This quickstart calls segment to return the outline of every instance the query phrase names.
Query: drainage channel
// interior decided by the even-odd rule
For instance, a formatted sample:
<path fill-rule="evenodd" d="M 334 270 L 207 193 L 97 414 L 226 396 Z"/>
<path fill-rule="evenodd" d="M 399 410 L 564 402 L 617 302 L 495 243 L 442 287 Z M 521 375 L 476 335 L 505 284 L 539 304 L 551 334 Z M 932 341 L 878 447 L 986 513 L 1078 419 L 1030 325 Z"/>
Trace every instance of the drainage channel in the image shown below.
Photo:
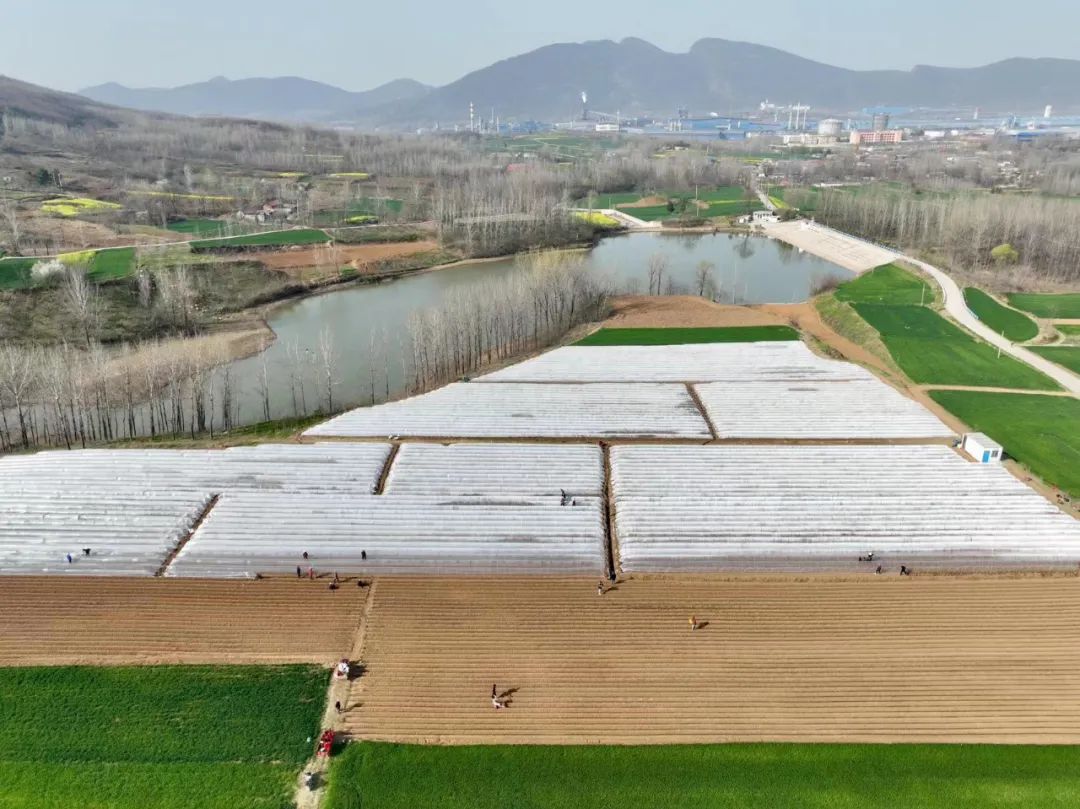
<path fill-rule="evenodd" d="M 614 581 L 618 574 L 618 561 L 617 539 L 614 524 L 614 498 L 611 477 L 610 445 L 602 441 L 600 445 L 602 452 L 604 474 L 603 495 L 605 507 L 604 512 L 604 528 L 606 565 L 609 580 Z"/>
<path fill-rule="evenodd" d="M 171 550 L 155 573 L 154 577 L 163 577 L 165 573 L 177 556 L 187 543 L 194 535 L 216 505 L 221 497 L 220 493 L 213 495 L 191 527 Z"/>
<path fill-rule="evenodd" d="M 401 448 L 401 443 L 393 443 L 385 461 L 374 491 L 374 495 L 383 495 L 389 475 L 395 460 Z"/>

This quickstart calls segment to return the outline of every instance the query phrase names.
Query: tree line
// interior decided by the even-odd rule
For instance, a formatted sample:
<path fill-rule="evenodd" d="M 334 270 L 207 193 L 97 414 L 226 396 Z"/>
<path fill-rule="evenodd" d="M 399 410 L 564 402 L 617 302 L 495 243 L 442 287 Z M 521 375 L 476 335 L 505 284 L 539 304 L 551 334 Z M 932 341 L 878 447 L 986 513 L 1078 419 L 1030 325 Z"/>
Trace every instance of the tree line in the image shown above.
<path fill-rule="evenodd" d="M 484 368 L 551 345 L 576 327 L 605 317 L 609 309 L 610 289 L 590 275 L 580 263 L 550 254 L 536 259 L 529 271 L 489 285 L 459 291 L 441 305 L 416 313 L 408 324 L 412 352 L 410 393 L 418 393 L 464 377 Z"/>
<path fill-rule="evenodd" d="M 1080 201 L 1052 197 L 978 193 L 917 196 L 885 188 L 871 188 L 858 194 L 832 189 L 822 189 L 815 216 L 828 224 L 872 240 L 891 243 L 905 250 L 932 251 L 943 254 L 949 262 L 961 267 L 984 268 L 1002 264 L 991 252 L 1000 245 L 1011 245 L 1016 252 L 999 251 L 997 255 L 1027 266 L 1039 277 L 1058 282 L 1074 282 L 1080 279 Z"/>

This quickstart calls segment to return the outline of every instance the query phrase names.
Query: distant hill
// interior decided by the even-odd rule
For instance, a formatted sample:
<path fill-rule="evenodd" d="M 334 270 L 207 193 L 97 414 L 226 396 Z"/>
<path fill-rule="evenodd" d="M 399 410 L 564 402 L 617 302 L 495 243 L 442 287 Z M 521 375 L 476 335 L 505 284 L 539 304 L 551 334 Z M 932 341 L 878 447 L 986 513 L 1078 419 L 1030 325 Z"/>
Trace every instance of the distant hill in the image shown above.
<path fill-rule="evenodd" d="M 405 78 L 359 94 L 297 77 L 230 80 L 221 78 L 171 89 L 133 89 L 110 83 L 81 91 L 83 96 L 112 105 L 188 115 L 211 115 L 313 123 L 345 122 L 370 127 L 408 128 L 467 121 L 469 103 L 485 118 L 493 110 L 503 120 L 567 120 L 580 114 L 580 93 L 587 90 L 589 108 L 610 113 L 670 115 L 683 106 L 698 114 L 746 113 L 767 99 L 784 104 L 803 102 L 818 112 L 845 113 L 869 106 L 978 107 L 997 112 L 1031 113 L 1050 103 L 1060 112 L 1080 111 L 1080 60 L 1015 58 L 972 69 L 917 66 L 911 70 L 856 71 L 821 63 L 770 47 L 720 39 L 701 39 L 685 53 L 669 53 L 643 40 L 630 38 L 617 42 L 611 40 L 551 45 L 490 65 L 436 89 Z"/>
<path fill-rule="evenodd" d="M 370 111 L 366 118 L 373 124 L 425 125 L 465 119 L 470 101 L 486 116 L 492 107 L 501 118 L 563 120 L 580 113 L 580 92 L 588 91 L 590 109 L 612 113 L 669 115 L 680 105 L 698 113 L 746 112 L 766 99 L 781 103 L 801 102 L 831 112 L 855 111 L 869 105 L 922 106 L 974 106 L 1003 111 L 1033 111 L 1051 102 L 1059 111 L 1080 110 L 1080 61 L 1059 59 L 1011 59 L 982 67 L 960 69 L 918 66 L 911 70 L 856 71 L 820 63 L 770 47 L 719 39 L 701 39 L 686 53 L 670 53 L 639 39 L 552 45 L 493 64 L 416 99 L 395 102 Z"/>
<path fill-rule="evenodd" d="M 78 95 L 56 91 L 0 75 L 0 112 L 7 112 L 25 117 L 73 126 L 94 125 L 112 126 L 124 115 L 124 111 L 88 99 Z"/>
<path fill-rule="evenodd" d="M 205 115 L 285 121 L 327 122 L 352 119 L 382 105 L 420 98 L 432 88 L 409 79 L 400 79 L 365 92 L 350 92 L 331 85 L 296 77 L 262 78 L 235 80 L 217 77 L 208 81 L 172 88 L 130 88 L 113 82 L 81 90 L 80 95 L 100 102 L 129 108 L 185 115 Z"/>

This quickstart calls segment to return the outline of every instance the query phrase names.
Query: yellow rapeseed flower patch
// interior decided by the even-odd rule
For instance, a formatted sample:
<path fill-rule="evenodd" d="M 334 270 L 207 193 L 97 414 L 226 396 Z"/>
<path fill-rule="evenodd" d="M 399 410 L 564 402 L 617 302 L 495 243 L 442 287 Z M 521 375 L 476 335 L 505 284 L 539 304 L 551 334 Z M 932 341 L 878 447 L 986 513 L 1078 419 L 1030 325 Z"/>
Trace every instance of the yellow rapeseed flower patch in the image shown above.
<path fill-rule="evenodd" d="M 576 212 L 576 215 L 583 220 L 596 227 L 609 228 L 620 227 L 620 222 L 611 216 L 597 212 Z"/>
<path fill-rule="evenodd" d="M 343 172 L 339 173 L 334 173 L 328 176 L 333 178 L 354 179 L 368 179 L 371 174 L 364 172 Z"/>
<path fill-rule="evenodd" d="M 79 265 L 89 265 L 96 254 L 97 250 L 85 250 L 82 251 L 60 254 L 57 258 L 61 263 L 68 266 Z"/>
<path fill-rule="evenodd" d="M 126 193 L 133 195 L 180 199 L 219 201 L 232 201 L 234 198 L 230 196 L 214 195 L 188 194 L 158 191 L 131 190 Z"/>
<path fill-rule="evenodd" d="M 123 207 L 118 204 L 99 200 L 84 198 L 56 198 L 58 199 L 47 200 L 42 203 L 41 210 L 46 213 L 55 214 L 63 216 L 73 216 L 90 213 L 98 213 L 111 210 L 118 210 Z"/>

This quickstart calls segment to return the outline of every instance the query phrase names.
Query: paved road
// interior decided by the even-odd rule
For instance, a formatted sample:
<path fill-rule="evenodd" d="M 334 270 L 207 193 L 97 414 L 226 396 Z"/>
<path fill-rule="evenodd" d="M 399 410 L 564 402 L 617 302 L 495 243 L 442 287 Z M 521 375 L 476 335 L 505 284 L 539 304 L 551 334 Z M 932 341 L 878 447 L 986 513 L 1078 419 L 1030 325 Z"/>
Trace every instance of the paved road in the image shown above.
<path fill-rule="evenodd" d="M 968 308 L 959 285 L 944 271 L 932 265 L 904 254 L 871 243 L 835 229 L 816 223 L 807 227 L 801 223 L 796 227 L 788 224 L 770 226 L 768 233 L 827 260 L 855 269 L 844 261 L 858 251 L 872 249 L 872 264 L 876 266 L 891 260 L 902 260 L 914 265 L 935 279 L 943 291 L 945 311 L 957 322 L 985 341 L 1052 378 L 1073 395 L 1080 396 L 1080 376 L 1057 364 L 1052 362 L 1021 346 L 1015 345 L 979 320 Z"/>
<path fill-rule="evenodd" d="M 1052 378 L 1067 390 L 1080 397 L 1080 377 L 1063 367 L 1046 359 L 1023 347 L 1015 345 L 979 320 L 968 308 L 959 285 L 948 275 L 937 267 L 902 254 L 896 254 L 901 258 L 918 267 L 936 280 L 943 291 L 945 309 L 952 318 L 979 337 L 1017 359 L 1026 363 Z"/>

